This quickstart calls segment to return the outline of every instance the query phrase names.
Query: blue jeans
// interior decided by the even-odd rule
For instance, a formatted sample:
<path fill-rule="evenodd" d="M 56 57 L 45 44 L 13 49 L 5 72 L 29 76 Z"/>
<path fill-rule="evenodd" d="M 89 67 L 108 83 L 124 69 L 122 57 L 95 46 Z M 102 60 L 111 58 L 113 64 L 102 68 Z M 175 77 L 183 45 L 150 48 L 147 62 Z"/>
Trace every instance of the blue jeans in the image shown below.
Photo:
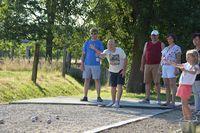
<path fill-rule="evenodd" d="M 195 111 L 200 111 L 200 81 L 195 81 L 192 87 L 193 95 L 194 93 L 195 107 Z"/>

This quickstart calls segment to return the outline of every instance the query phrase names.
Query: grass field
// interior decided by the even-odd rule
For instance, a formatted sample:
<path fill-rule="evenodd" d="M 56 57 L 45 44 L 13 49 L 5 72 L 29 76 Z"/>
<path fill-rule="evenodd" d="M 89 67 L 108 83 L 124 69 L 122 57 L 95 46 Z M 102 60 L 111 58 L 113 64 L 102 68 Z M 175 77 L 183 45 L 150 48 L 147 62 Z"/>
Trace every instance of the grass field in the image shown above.
<path fill-rule="evenodd" d="M 55 62 L 50 65 L 41 62 L 39 66 L 38 76 L 37 80 L 37 84 L 34 84 L 31 80 L 31 71 L 32 63 L 28 63 L 27 61 L 19 60 L 9 61 L 11 60 L 4 60 L 4 61 L 0 66 L 0 103 L 9 102 L 14 100 L 34 98 L 42 97 L 65 96 L 73 96 L 81 98 L 83 95 L 82 91 L 83 87 L 83 85 L 75 79 L 69 75 L 66 75 L 65 79 L 61 76 L 61 72 L 60 72 L 62 64 L 59 62 Z M 124 88 L 123 96 L 121 97 L 125 98 L 142 99 L 146 96 L 143 94 L 127 93 Z M 101 97 L 104 99 L 110 99 L 110 88 L 107 86 L 102 86 Z M 92 86 L 90 90 L 89 89 L 88 97 L 91 98 L 96 98 L 96 92 L 93 86 Z M 156 99 L 156 95 L 153 91 L 151 97 L 152 99 Z M 165 95 L 163 94 L 162 93 L 161 98 L 163 100 L 165 99 Z M 76 73 L 76 76 L 82 74 L 75 71 L 73 72 Z"/>
<path fill-rule="evenodd" d="M 0 71 L 0 102 L 7 102 L 19 99 L 26 99 L 30 98 L 43 97 L 60 96 L 60 95 L 64 96 L 68 96 L 77 95 L 81 94 L 82 86 L 81 84 L 76 81 L 76 80 L 69 76 L 66 76 L 66 78 L 62 78 L 60 73 L 58 72 L 49 72 L 47 73 L 43 72 L 39 72 L 38 75 L 37 84 L 35 84 L 30 80 L 31 78 L 31 71 Z"/>

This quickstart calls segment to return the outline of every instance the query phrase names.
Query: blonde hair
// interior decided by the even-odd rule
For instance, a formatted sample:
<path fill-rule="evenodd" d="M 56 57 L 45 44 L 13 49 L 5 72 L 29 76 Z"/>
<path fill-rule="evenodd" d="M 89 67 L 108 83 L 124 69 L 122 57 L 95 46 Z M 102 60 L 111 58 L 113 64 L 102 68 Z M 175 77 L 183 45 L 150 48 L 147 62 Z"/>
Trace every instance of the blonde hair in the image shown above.
<path fill-rule="evenodd" d="M 109 39 L 108 42 L 109 43 L 115 44 L 116 46 L 116 43 L 114 39 Z"/>
<path fill-rule="evenodd" d="M 188 50 L 186 53 L 186 57 L 189 55 L 193 57 L 194 57 L 195 61 L 194 62 L 195 64 L 199 64 L 199 54 L 197 50 L 193 49 L 192 50 Z"/>

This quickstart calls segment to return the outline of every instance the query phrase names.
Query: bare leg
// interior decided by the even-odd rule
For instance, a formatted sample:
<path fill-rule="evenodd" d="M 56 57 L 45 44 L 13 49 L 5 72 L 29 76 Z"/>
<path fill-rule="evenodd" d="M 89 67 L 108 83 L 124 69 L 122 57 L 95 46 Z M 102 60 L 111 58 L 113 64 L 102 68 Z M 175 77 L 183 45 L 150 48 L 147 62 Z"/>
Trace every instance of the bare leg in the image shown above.
<path fill-rule="evenodd" d="M 171 94 L 169 82 L 169 79 L 167 78 L 163 78 L 164 83 L 166 90 L 166 104 L 169 104 L 170 102 L 170 101 L 171 97 L 170 99 Z"/>
<path fill-rule="evenodd" d="M 84 96 L 87 97 L 89 87 L 90 81 L 90 79 L 85 79 L 84 86 Z"/>
<path fill-rule="evenodd" d="M 145 86 L 146 95 L 146 99 L 150 99 L 150 90 L 151 84 L 150 83 L 146 83 Z"/>
<path fill-rule="evenodd" d="M 172 78 L 168 80 L 170 81 L 170 87 L 172 94 L 172 104 L 175 105 L 176 91 L 177 91 L 176 82 L 176 78 Z"/>
<path fill-rule="evenodd" d="M 155 87 L 157 95 L 157 100 L 160 100 L 160 83 L 155 83 Z"/>
<path fill-rule="evenodd" d="M 118 104 L 119 103 L 122 95 L 123 91 L 122 85 L 117 85 L 118 90 L 117 99 Z"/>
<path fill-rule="evenodd" d="M 100 97 L 100 80 L 99 79 L 95 79 L 95 87 L 97 91 L 97 97 Z"/>
<path fill-rule="evenodd" d="M 188 102 L 188 100 L 183 100 L 182 98 L 181 102 L 182 100 L 182 107 L 183 115 L 185 120 L 191 120 L 191 112 Z"/>
<path fill-rule="evenodd" d="M 115 103 L 116 97 L 116 87 L 111 87 L 111 92 L 112 102 Z"/>

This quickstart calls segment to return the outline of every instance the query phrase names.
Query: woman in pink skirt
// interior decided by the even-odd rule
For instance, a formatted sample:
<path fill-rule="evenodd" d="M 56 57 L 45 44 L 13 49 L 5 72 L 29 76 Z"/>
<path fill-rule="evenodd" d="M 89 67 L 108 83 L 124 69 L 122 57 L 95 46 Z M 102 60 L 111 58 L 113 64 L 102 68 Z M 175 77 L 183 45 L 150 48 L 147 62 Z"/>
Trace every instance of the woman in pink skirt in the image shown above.
<path fill-rule="evenodd" d="M 192 88 L 192 84 L 194 83 L 196 76 L 199 72 L 198 57 L 199 56 L 197 51 L 195 50 L 188 50 L 186 54 L 186 60 L 187 62 L 182 64 L 178 64 L 169 61 L 169 63 L 175 66 L 176 67 L 181 69 L 182 71 L 179 81 L 179 86 L 176 95 L 177 96 L 181 98 L 182 106 L 182 111 L 184 118 L 184 120 L 191 120 L 191 112 L 188 101 L 190 99 Z"/>

